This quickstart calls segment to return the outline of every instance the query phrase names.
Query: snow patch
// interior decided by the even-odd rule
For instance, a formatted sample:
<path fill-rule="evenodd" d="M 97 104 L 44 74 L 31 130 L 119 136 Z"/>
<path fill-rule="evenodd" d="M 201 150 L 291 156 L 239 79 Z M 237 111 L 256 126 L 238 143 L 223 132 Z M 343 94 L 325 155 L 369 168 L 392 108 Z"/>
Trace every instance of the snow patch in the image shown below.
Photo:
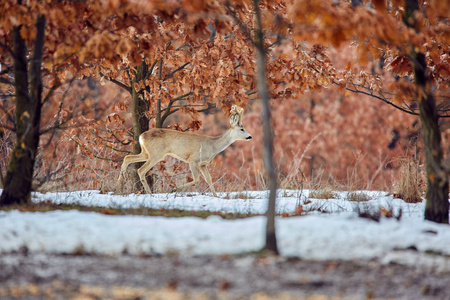
<path fill-rule="evenodd" d="M 421 264 L 435 267 L 441 271 L 450 271 L 450 226 L 423 221 L 424 203 L 410 204 L 381 192 L 369 192 L 373 200 L 357 203 L 346 200 L 346 193 L 339 193 L 338 199 L 308 199 L 309 191 L 280 190 L 278 194 L 277 213 L 292 213 L 301 204 L 304 211 L 310 211 L 307 215 L 287 218 L 276 218 L 278 246 L 282 255 L 318 260 L 335 260 L 376 259 L 384 263 L 396 262 L 409 265 Z M 237 254 L 261 250 L 265 241 L 265 217 L 261 216 L 234 220 L 225 220 L 217 216 L 211 216 L 205 219 L 193 217 L 174 218 L 139 216 L 114 216 L 88 212 L 58 210 L 44 213 L 38 212 L 0 211 L 0 253 L 27 250 L 36 253 L 75 253 L 79 252 L 109 255 L 133 254 L 176 253 L 191 255 L 219 254 Z M 267 192 L 249 191 L 242 198 L 242 193 L 223 193 L 217 198 L 196 193 L 179 194 L 125 195 L 101 194 L 97 191 L 80 191 L 67 193 L 34 193 L 33 202 L 49 201 L 53 203 L 122 208 L 148 207 L 153 208 L 218 211 L 233 213 L 265 213 L 267 205 Z M 403 219 L 383 218 L 378 222 L 357 217 L 357 210 L 378 210 L 381 206 L 397 214 L 401 210 Z"/>

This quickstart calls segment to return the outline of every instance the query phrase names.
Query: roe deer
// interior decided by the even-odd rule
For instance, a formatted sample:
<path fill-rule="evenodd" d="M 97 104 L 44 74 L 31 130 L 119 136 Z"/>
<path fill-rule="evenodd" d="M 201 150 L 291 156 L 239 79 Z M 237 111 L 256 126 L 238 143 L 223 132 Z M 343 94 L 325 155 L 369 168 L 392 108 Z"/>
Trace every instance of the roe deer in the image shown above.
<path fill-rule="evenodd" d="M 125 173 L 129 164 L 139 162 L 145 162 L 143 166 L 138 169 L 138 174 L 146 192 L 150 194 L 151 191 L 145 179 L 147 172 L 155 165 L 164 159 L 166 155 L 174 157 L 189 164 L 194 180 L 176 188 L 176 190 L 182 189 L 198 183 L 199 179 L 199 170 L 208 184 L 214 196 L 218 197 L 213 186 L 210 174 L 207 168 L 215 156 L 224 150 L 236 140 L 250 140 L 252 137 L 244 128 L 242 124 L 242 116 L 244 109 L 237 106 L 233 105 L 230 111 L 230 128 L 222 134 L 214 137 L 193 133 L 183 132 L 167 129 L 151 129 L 141 134 L 139 138 L 139 142 L 141 147 L 141 153 L 136 155 L 127 155 L 124 159 L 118 181 L 119 190 L 122 186 Z"/>

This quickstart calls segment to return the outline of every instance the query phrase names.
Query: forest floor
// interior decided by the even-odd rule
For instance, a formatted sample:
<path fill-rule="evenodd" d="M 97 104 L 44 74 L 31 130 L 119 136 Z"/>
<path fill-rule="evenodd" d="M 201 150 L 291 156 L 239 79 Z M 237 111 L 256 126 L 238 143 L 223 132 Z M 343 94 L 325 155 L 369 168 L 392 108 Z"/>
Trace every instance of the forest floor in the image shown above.
<path fill-rule="evenodd" d="M 442 273 L 430 268 L 404 266 L 397 264 L 382 264 L 378 262 L 361 260 L 348 262 L 338 261 L 311 261 L 294 258 L 254 255 L 194 256 L 185 256 L 177 254 L 159 255 L 139 257 L 125 254 L 118 256 L 34 254 L 26 252 L 0 255 L 0 299 L 253 299 L 387 299 L 450 299 L 450 273 Z"/>

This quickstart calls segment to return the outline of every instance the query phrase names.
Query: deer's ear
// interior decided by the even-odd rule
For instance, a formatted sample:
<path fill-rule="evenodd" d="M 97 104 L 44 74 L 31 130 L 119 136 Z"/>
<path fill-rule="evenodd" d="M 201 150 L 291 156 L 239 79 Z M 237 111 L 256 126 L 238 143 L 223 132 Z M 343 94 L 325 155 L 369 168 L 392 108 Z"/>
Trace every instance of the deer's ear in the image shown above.
<path fill-rule="evenodd" d="M 239 121 L 239 115 L 235 114 L 232 114 L 230 117 L 230 125 L 234 127 L 234 126 L 238 125 Z"/>

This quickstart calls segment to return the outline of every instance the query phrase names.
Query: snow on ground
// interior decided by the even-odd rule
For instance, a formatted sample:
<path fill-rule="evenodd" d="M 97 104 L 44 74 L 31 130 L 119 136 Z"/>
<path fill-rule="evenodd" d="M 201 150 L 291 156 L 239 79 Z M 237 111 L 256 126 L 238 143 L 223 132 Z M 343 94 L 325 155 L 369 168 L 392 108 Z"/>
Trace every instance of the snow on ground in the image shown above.
<path fill-rule="evenodd" d="M 159 209 L 179 209 L 186 210 L 237 213 L 248 213 L 263 214 L 267 211 L 268 191 L 256 191 L 224 193 L 218 193 L 219 198 L 212 197 L 211 194 L 187 193 L 182 194 L 178 193 L 165 194 L 139 195 L 134 194 L 126 195 L 101 194 L 97 191 L 83 191 L 41 194 L 36 192 L 32 201 L 37 202 L 49 201 L 59 204 L 76 204 L 80 205 L 117 208 L 138 208 L 143 207 Z M 374 200 L 366 202 L 353 202 L 346 200 L 348 192 L 337 192 L 337 199 L 309 199 L 309 190 L 280 190 L 277 194 L 277 213 L 292 213 L 300 203 L 305 210 L 315 211 L 320 210 L 332 213 L 354 212 L 356 209 L 368 207 L 375 208 L 382 206 L 387 209 L 393 208 L 395 215 L 401 207 L 404 218 L 423 218 L 424 203 L 406 205 L 402 199 L 395 199 L 391 196 L 386 196 L 387 192 L 375 191 L 358 191 L 367 195 Z"/>
<path fill-rule="evenodd" d="M 304 216 L 276 219 L 278 244 L 282 255 L 321 260 L 340 259 L 344 260 L 375 259 L 388 263 L 395 262 L 414 265 L 421 264 L 434 267 L 444 271 L 450 271 L 450 226 L 423 221 L 424 203 L 410 204 L 381 192 L 367 192 L 373 200 L 365 202 L 349 202 L 344 191 L 335 199 L 309 199 L 309 191 L 280 190 L 278 194 L 277 213 L 292 213 L 300 203 L 308 213 Z M 264 246 L 265 217 L 261 216 L 235 220 L 224 220 L 217 215 L 203 219 L 192 217 L 174 218 L 139 216 L 114 216 L 73 210 L 69 211 L 36 212 L 0 211 L 0 254 L 27 248 L 30 252 L 65 253 L 82 252 L 111 255 L 130 254 L 177 253 L 190 255 L 215 254 L 233 254 L 257 251 Z M 36 193 L 33 198 L 34 202 L 50 201 L 56 203 L 71 203 L 94 206 L 128 208 L 147 207 L 154 208 L 219 211 L 235 213 L 264 213 L 267 206 L 267 192 L 222 193 L 218 198 L 195 193 L 179 194 L 128 195 L 101 194 L 97 191 L 79 191 L 67 193 Z M 400 222 L 393 218 L 383 218 L 378 222 L 358 217 L 356 211 L 378 210 L 380 206 L 391 210 L 396 214 L 402 209 L 402 217 Z"/>

